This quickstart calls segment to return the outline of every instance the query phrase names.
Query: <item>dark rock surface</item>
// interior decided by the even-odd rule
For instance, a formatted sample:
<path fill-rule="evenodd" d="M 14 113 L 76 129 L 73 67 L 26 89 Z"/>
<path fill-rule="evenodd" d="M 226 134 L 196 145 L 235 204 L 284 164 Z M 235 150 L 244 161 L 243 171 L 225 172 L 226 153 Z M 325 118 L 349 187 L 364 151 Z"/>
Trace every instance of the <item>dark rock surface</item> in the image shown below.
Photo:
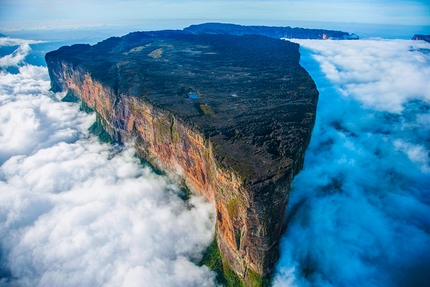
<path fill-rule="evenodd" d="M 242 35 L 249 35 L 253 34 L 257 35 L 261 35 L 273 38 L 302 39 L 322 39 L 345 40 L 356 40 L 360 38 L 356 34 L 352 34 L 345 32 L 332 30 L 299 28 L 268 26 L 245 26 L 233 24 L 215 23 L 204 23 L 206 24 L 193 25 L 183 30 L 185 31 L 197 34 L 201 33 L 216 34 L 229 34 L 241 36 Z"/>
<path fill-rule="evenodd" d="M 425 35 L 415 34 L 412 38 L 412 40 L 422 40 L 430 43 L 430 35 Z"/>
<path fill-rule="evenodd" d="M 93 78 L 110 87 L 118 94 L 130 95 L 138 97 L 160 108 L 168 110 L 179 116 L 200 131 L 215 144 L 216 154 L 223 165 L 235 169 L 250 183 L 261 181 L 281 175 L 283 166 L 288 166 L 288 159 L 307 138 L 309 123 L 313 122 L 317 97 L 317 91 L 311 78 L 299 64 L 299 53 L 297 44 L 254 35 L 241 37 L 225 35 L 192 35 L 179 32 L 132 33 L 122 38 L 111 38 L 92 47 L 88 45 L 75 45 L 71 47 L 64 47 L 55 52 L 48 54 L 48 58 L 55 57 L 80 66 L 90 73 Z M 190 99 L 189 93 L 198 93 L 198 100 Z M 53 90 L 64 89 L 54 85 Z"/>
<path fill-rule="evenodd" d="M 48 53 L 46 57 L 53 91 L 70 91 L 97 112 L 100 122 L 116 141 L 135 140 L 139 154 L 159 168 L 178 174 L 191 189 L 215 201 L 217 212 L 217 241 L 224 260 L 248 284 L 258 276 L 269 276 L 278 257 L 279 239 L 286 226 L 285 213 L 291 181 L 301 167 L 314 123 L 318 93 L 311 77 L 299 64 L 298 44 L 257 35 L 236 36 L 225 34 L 194 34 L 182 31 L 160 31 L 155 32 L 135 32 L 120 38 L 114 37 L 94 45 L 73 45 Z"/>

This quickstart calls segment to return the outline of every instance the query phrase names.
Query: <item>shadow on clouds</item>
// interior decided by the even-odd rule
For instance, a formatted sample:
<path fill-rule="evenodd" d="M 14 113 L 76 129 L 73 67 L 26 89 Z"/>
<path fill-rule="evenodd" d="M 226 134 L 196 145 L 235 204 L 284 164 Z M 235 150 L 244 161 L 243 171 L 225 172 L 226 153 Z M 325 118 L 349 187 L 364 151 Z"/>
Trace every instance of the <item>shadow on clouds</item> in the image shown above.
<path fill-rule="evenodd" d="M 424 286 L 430 282 L 430 171 L 430 69 L 429 44 L 418 41 L 374 41 L 368 40 L 348 42 L 322 41 L 303 41 L 301 43 L 302 64 L 314 79 L 320 92 L 320 97 L 315 128 L 306 155 L 304 168 L 294 180 L 289 203 L 288 216 L 289 223 L 281 244 L 281 255 L 274 281 L 274 286 Z"/>

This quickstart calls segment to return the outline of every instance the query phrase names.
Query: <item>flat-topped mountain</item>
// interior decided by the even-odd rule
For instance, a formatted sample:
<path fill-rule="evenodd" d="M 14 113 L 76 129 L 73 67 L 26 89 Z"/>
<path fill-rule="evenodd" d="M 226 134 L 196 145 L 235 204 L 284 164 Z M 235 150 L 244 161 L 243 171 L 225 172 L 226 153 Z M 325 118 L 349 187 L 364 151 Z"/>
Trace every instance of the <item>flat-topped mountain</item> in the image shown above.
<path fill-rule="evenodd" d="M 181 31 L 159 31 L 155 32 L 135 32 L 120 38 L 114 37 L 94 45 L 76 45 L 63 47 L 46 55 L 53 91 L 68 91 L 68 96 L 77 97 L 96 112 L 98 120 L 109 134 L 119 142 L 134 141 L 139 155 L 158 168 L 174 174 L 194 192 L 202 194 L 216 203 L 217 217 L 217 241 L 225 266 L 234 270 L 246 283 L 259 285 L 271 273 L 278 256 L 278 243 L 286 224 L 285 213 L 291 181 L 302 166 L 304 154 L 314 124 L 318 92 L 312 79 L 299 63 L 298 44 L 257 35 L 197 34 Z"/>
<path fill-rule="evenodd" d="M 426 35 L 416 34 L 412 37 L 412 40 L 422 40 L 430 43 L 430 35 Z"/>
<path fill-rule="evenodd" d="M 192 25 L 183 30 L 192 33 L 223 34 L 229 34 L 241 36 L 242 35 L 250 35 L 252 34 L 261 35 L 273 38 L 300 39 L 322 39 L 345 40 L 356 40 L 360 38 L 355 34 L 351 34 L 346 32 L 333 30 L 315 29 L 311 29 L 294 27 L 294 28 L 287 26 L 288 27 L 265 26 L 246 26 L 233 24 L 217 23 L 203 23 L 205 24 Z"/>

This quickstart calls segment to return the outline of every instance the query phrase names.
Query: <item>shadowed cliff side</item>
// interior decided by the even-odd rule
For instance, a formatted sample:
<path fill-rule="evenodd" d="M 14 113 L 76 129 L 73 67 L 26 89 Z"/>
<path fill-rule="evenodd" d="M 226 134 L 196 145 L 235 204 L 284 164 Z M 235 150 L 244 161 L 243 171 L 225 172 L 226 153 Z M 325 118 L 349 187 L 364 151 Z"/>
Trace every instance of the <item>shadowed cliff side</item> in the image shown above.
<path fill-rule="evenodd" d="M 69 91 L 97 113 L 99 122 L 115 141 L 134 141 L 139 155 L 158 168 L 169 172 L 193 191 L 215 202 L 217 214 L 216 238 L 223 264 L 233 271 L 250 286 L 259 286 L 272 271 L 278 256 L 279 239 L 286 226 L 285 214 L 291 181 L 301 168 L 314 123 L 318 92 L 312 79 L 299 64 L 298 44 L 256 35 L 233 36 L 226 35 L 193 34 L 181 31 L 134 32 L 121 38 L 113 37 L 94 45 L 75 45 L 50 52 L 46 56 L 53 91 Z"/>

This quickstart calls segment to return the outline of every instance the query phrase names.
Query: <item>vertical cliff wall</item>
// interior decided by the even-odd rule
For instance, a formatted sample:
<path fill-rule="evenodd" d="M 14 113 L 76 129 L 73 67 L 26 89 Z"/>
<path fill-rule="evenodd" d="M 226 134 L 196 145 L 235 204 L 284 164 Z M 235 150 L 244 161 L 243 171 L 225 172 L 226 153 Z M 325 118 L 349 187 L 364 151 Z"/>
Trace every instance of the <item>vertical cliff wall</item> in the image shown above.
<path fill-rule="evenodd" d="M 161 170 L 167 171 L 192 190 L 215 202 L 217 243 L 225 262 L 247 283 L 257 276 L 269 276 L 278 257 L 278 243 L 285 226 L 285 214 L 291 181 L 302 165 L 305 150 L 308 143 L 315 118 L 316 103 L 318 94 L 311 79 L 298 65 L 294 67 L 301 78 L 298 91 L 273 91 L 266 78 L 249 67 L 237 68 L 229 57 L 225 66 L 216 58 L 217 68 L 194 81 L 187 81 L 188 89 L 196 92 L 203 102 L 190 99 L 186 89 L 185 96 L 180 93 L 186 86 L 183 81 L 199 71 L 191 69 L 183 71 L 195 55 L 221 53 L 220 49 L 210 49 L 221 41 L 250 41 L 240 37 L 222 36 L 210 46 L 207 39 L 201 40 L 187 34 L 185 43 L 162 35 L 155 36 L 144 34 L 140 39 L 145 38 L 144 44 L 152 46 L 144 54 L 146 63 L 139 62 L 138 67 L 135 60 L 114 58 L 111 63 L 101 63 L 110 68 L 103 71 L 95 69 L 92 61 L 90 66 L 81 55 L 91 51 L 91 47 L 85 45 L 70 47 L 46 55 L 53 91 L 71 91 L 98 114 L 99 120 L 109 134 L 119 142 L 134 142 L 139 155 Z M 119 57 L 141 53 L 146 47 L 135 42 L 136 47 L 121 47 Z M 224 84 L 230 84 L 236 92 L 225 95 L 216 90 L 206 77 L 210 77 L 225 89 Z M 236 100 L 237 94 L 242 95 L 251 88 L 257 93 L 257 102 L 250 97 L 244 99 L 242 108 Z M 127 41 L 113 39 L 110 44 L 108 58 L 120 46 L 127 46 Z M 174 60 L 181 63 L 169 68 L 153 69 L 136 77 L 136 71 L 155 66 L 170 65 Z M 295 81 L 288 80 L 295 76 L 282 71 L 281 81 L 277 77 L 271 81 L 287 82 L 286 87 L 295 85 Z M 172 55 L 179 50 L 191 55 L 186 60 L 167 55 L 170 48 Z M 270 73 L 269 79 L 275 78 L 270 66 L 277 68 L 280 63 L 267 64 L 263 73 Z M 175 73 L 179 73 L 179 85 L 173 86 L 170 78 Z M 175 96 L 166 99 L 166 87 L 174 87 L 171 93 Z M 276 109 L 286 117 L 275 118 L 271 115 Z M 281 98 L 279 102 L 268 104 L 277 93 Z M 250 42 L 263 44 L 266 38 L 259 37 Z M 162 88 L 154 78 L 160 72 Z M 225 101 L 227 106 L 236 105 L 234 110 L 221 106 Z M 292 111 L 279 111 L 279 105 Z M 275 42 L 279 47 L 285 48 L 283 43 Z M 242 116 L 229 118 L 229 114 Z M 99 76 L 105 72 L 110 77 Z M 154 56 L 162 53 L 164 58 Z M 287 123 L 280 122 L 288 118 Z"/>

